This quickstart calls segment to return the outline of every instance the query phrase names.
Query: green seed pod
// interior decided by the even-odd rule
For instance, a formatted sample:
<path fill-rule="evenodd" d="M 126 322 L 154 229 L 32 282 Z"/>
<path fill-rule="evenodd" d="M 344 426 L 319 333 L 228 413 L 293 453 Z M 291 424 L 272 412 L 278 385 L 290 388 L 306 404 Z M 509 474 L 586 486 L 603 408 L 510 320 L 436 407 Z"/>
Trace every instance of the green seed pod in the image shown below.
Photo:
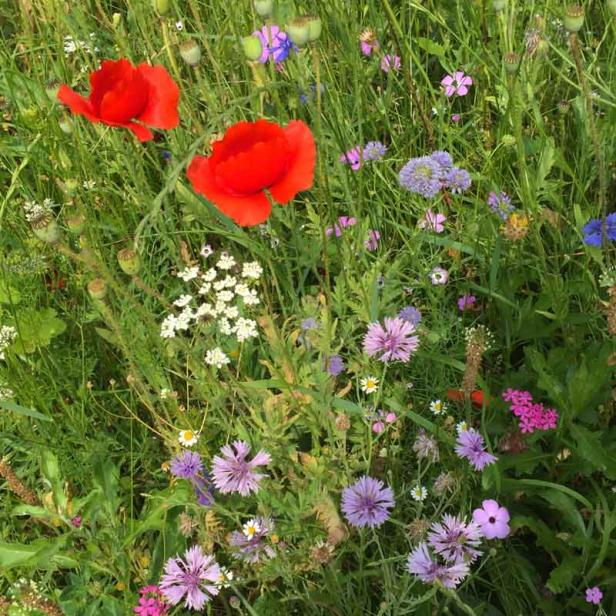
<path fill-rule="evenodd" d="M 298 17 L 290 22 L 287 26 L 286 30 L 292 42 L 299 46 L 303 46 L 308 42 L 310 33 L 309 22 L 309 17 Z"/>
<path fill-rule="evenodd" d="M 272 14 L 273 8 L 273 0 L 254 0 L 254 6 L 255 10 L 259 16 L 264 17 L 268 17 Z"/>
<path fill-rule="evenodd" d="M 54 244 L 59 241 L 61 235 L 59 226 L 54 218 L 51 214 L 45 214 L 30 222 L 34 234 L 38 239 L 46 243 Z"/>
<path fill-rule="evenodd" d="M 493 7 L 496 12 L 500 12 L 501 11 L 505 8 L 506 4 L 506 0 L 493 0 Z"/>
<path fill-rule="evenodd" d="M 519 67 L 520 61 L 520 57 L 517 53 L 513 52 L 508 52 L 503 57 L 504 64 L 506 71 L 510 74 L 515 74 Z"/>
<path fill-rule="evenodd" d="M 58 124 L 63 133 L 67 134 L 71 134 L 73 130 L 72 122 L 69 116 L 64 114 L 58 119 Z"/>
<path fill-rule="evenodd" d="M 242 46 L 245 54 L 248 59 L 252 61 L 255 61 L 259 59 L 263 53 L 263 46 L 260 39 L 253 35 L 242 38 Z"/>
<path fill-rule="evenodd" d="M 185 41 L 179 45 L 180 56 L 188 65 L 193 67 L 198 65 L 201 59 L 201 50 L 197 42 L 191 39 Z"/>
<path fill-rule="evenodd" d="M 66 218 L 66 226 L 69 232 L 76 235 L 81 234 L 85 226 L 85 217 L 81 214 L 77 214 Z"/>
<path fill-rule="evenodd" d="M 607 7 L 612 16 L 616 17 L 616 0 L 607 0 Z"/>
<path fill-rule="evenodd" d="M 549 46 L 548 42 L 544 39 L 541 39 L 537 45 L 537 46 L 535 54 L 537 57 L 543 58 L 547 57 L 547 56 L 549 52 Z"/>
<path fill-rule="evenodd" d="M 309 42 L 313 42 L 319 39 L 321 35 L 322 29 L 322 23 L 320 18 L 315 16 L 310 16 L 305 18 L 308 22 L 309 33 L 308 40 Z"/>
<path fill-rule="evenodd" d="M 88 283 L 87 288 L 88 293 L 91 298 L 98 301 L 102 300 L 106 297 L 107 293 L 107 286 L 104 280 L 100 278 L 95 278 Z"/>
<path fill-rule="evenodd" d="M 50 80 L 45 87 L 46 94 L 48 98 L 52 101 L 57 101 L 57 95 L 60 85 L 57 80 Z"/>
<path fill-rule="evenodd" d="M 506 134 L 502 136 L 501 140 L 502 144 L 506 147 L 511 147 L 515 145 L 516 144 L 516 140 L 514 136 L 510 134 Z"/>
<path fill-rule="evenodd" d="M 573 4 L 566 7 L 563 19 L 565 27 L 570 33 L 578 32 L 582 27 L 584 20 L 584 10 L 583 5 Z"/>
<path fill-rule="evenodd" d="M 169 11 L 170 5 L 169 0 L 152 0 L 154 10 L 160 15 L 165 15 Z"/>
<path fill-rule="evenodd" d="M 133 276 L 137 275 L 140 269 L 140 259 L 138 254 L 132 248 L 127 248 L 120 250 L 117 254 L 118 263 L 123 272 L 129 276 Z"/>

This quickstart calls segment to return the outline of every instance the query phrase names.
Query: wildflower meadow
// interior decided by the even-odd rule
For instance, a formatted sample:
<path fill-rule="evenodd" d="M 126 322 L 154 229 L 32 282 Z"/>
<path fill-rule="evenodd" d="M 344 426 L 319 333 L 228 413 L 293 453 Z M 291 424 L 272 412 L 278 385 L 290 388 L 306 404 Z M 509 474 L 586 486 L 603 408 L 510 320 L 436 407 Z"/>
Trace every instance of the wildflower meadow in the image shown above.
<path fill-rule="evenodd" d="M 299 0 L 0 0 L 0 616 L 177 616 L 190 614 L 263 616 L 616 615 L 616 0 Z"/>

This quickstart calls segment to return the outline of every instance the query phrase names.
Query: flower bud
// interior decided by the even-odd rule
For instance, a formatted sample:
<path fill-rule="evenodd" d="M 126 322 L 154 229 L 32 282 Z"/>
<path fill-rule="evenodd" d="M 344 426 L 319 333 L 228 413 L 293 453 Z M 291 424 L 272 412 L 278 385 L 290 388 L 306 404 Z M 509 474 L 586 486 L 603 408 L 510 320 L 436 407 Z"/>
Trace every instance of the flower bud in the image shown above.
<path fill-rule="evenodd" d="M 263 47 L 261 41 L 258 37 L 253 35 L 242 38 L 242 46 L 245 54 L 248 59 L 252 61 L 256 61 L 262 56 L 263 52 Z"/>
<path fill-rule="evenodd" d="M 520 61 L 520 57 L 517 53 L 513 52 L 507 52 L 503 57 L 504 64 L 506 71 L 510 74 L 514 74 L 518 71 Z"/>
<path fill-rule="evenodd" d="M 506 4 L 506 0 L 493 0 L 493 7 L 496 12 L 502 11 L 505 8 Z"/>
<path fill-rule="evenodd" d="M 310 16 L 305 18 L 307 20 L 309 32 L 308 41 L 313 42 L 319 39 L 321 35 L 322 27 L 322 23 L 320 18 L 315 16 Z"/>
<path fill-rule="evenodd" d="M 188 65 L 193 67 L 198 65 L 201 59 L 201 50 L 197 42 L 192 39 L 182 42 L 179 47 L 180 55 L 182 58 Z"/>
<path fill-rule="evenodd" d="M 607 0 L 607 7 L 612 16 L 616 17 L 616 0 Z"/>
<path fill-rule="evenodd" d="M 77 214 L 66 219 L 66 225 L 69 232 L 75 234 L 79 234 L 83 231 L 85 224 L 85 217 L 81 214 Z"/>
<path fill-rule="evenodd" d="M 63 114 L 58 121 L 58 124 L 63 133 L 68 134 L 72 133 L 73 129 L 72 122 L 70 118 L 67 114 Z"/>
<path fill-rule="evenodd" d="M 290 22 L 287 26 L 286 30 L 292 42 L 301 47 L 305 45 L 308 41 L 310 32 L 309 25 L 309 17 L 298 17 Z"/>
<path fill-rule="evenodd" d="M 513 135 L 509 134 L 506 134 L 502 136 L 501 141 L 502 145 L 506 147 L 511 147 L 515 145 L 516 143 L 516 139 Z"/>
<path fill-rule="evenodd" d="M 117 12 L 114 12 L 112 16 L 112 28 L 117 29 L 121 22 L 121 14 Z"/>
<path fill-rule="evenodd" d="M 268 17 L 272 14 L 273 8 L 273 0 L 254 0 L 254 6 L 255 10 L 259 16 L 264 17 Z"/>
<path fill-rule="evenodd" d="M 548 42 L 544 39 L 541 39 L 538 43 L 537 45 L 536 52 L 535 51 L 537 57 L 541 58 L 545 58 L 548 54 L 549 50 L 549 46 Z"/>
<path fill-rule="evenodd" d="M 152 0 L 153 7 L 156 12 L 160 15 L 164 15 L 168 12 L 170 7 L 169 4 L 169 0 Z"/>
<path fill-rule="evenodd" d="M 584 10 L 583 5 L 573 4 L 566 7 L 563 19 L 565 27 L 571 34 L 580 30 L 584 21 Z"/>
<path fill-rule="evenodd" d="M 132 248 L 127 248 L 120 250 L 117 254 L 118 263 L 123 272 L 130 276 L 133 276 L 138 274 L 140 267 L 140 259 L 138 254 Z"/>
<path fill-rule="evenodd" d="M 41 241 L 52 244 L 58 242 L 60 238 L 60 230 L 54 217 L 51 214 L 47 213 L 31 221 L 31 225 L 34 235 Z"/>
<path fill-rule="evenodd" d="M 87 288 L 89 296 L 94 300 L 102 300 L 106 297 L 107 293 L 107 288 L 106 284 L 104 280 L 100 278 L 95 278 L 88 283 Z"/>
<path fill-rule="evenodd" d="M 57 80 L 50 80 L 45 87 L 46 94 L 50 100 L 55 102 L 57 99 L 57 95 L 60 85 Z"/>

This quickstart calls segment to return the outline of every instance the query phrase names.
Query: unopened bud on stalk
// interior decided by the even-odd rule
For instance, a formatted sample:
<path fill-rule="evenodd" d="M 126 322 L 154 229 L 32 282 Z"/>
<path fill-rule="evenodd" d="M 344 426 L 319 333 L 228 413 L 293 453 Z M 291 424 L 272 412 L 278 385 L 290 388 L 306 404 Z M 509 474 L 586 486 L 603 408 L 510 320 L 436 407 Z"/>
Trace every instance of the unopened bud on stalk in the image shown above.
<path fill-rule="evenodd" d="M 66 219 L 66 225 L 69 232 L 73 234 L 81 234 L 85 226 L 85 217 L 81 214 L 77 214 Z"/>
<path fill-rule="evenodd" d="M 41 241 L 52 244 L 58 242 L 60 238 L 60 229 L 54 217 L 50 213 L 46 213 L 31 221 L 32 230 L 35 236 Z"/>
<path fill-rule="evenodd" d="M 263 17 L 267 17 L 271 15 L 273 10 L 273 0 L 254 0 L 254 6 L 255 10 L 259 16 Z"/>
<path fill-rule="evenodd" d="M 87 288 L 89 296 L 94 300 L 102 300 L 106 297 L 107 293 L 107 288 L 106 284 L 104 280 L 100 278 L 95 278 L 88 283 Z"/>
<path fill-rule="evenodd" d="M 565 27 L 570 33 L 578 32 L 582 27 L 584 20 L 584 10 L 583 5 L 573 4 L 566 7 L 563 19 Z"/>
<path fill-rule="evenodd" d="M 119 251 L 117 255 L 118 264 L 124 273 L 130 276 L 134 276 L 138 274 L 140 267 L 140 259 L 138 253 L 130 248 L 126 248 Z"/>
<path fill-rule="evenodd" d="M 47 95 L 50 100 L 55 102 L 57 99 L 57 95 L 60 85 L 57 80 L 50 80 L 46 85 L 45 90 Z"/>
<path fill-rule="evenodd" d="M 256 61 L 262 56 L 263 52 L 263 47 L 260 39 L 253 35 L 252 35 L 242 38 L 242 46 L 245 54 L 248 59 L 252 61 Z"/>
<path fill-rule="evenodd" d="M 165 15 L 169 11 L 170 5 L 169 0 L 152 0 L 154 10 L 160 15 Z"/>
<path fill-rule="evenodd" d="M 179 47 L 180 55 L 185 62 L 190 66 L 197 66 L 201 59 L 201 50 L 197 42 L 191 39 L 181 43 Z"/>
<path fill-rule="evenodd" d="M 496 12 L 502 11 L 505 8 L 506 4 L 506 0 L 493 0 L 493 7 Z"/>
<path fill-rule="evenodd" d="M 310 33 L 308 17 L 298 17 L 290 22 L 287 26 L 286 30 L 292 42 L 299 46 L 303 46 L 308 42 Z"/>
<path fill-rule="evenodd" d="M 516 73 L 519 67 L 520 57 L 517 53 L 513 52 L 507 52 L 503 57 L 504 64 L 506 71 L 510 74 Z"/>
<path fill-rule="evenodd" d="M 313 42 L 319 39 L 321 35 L 322 29 L 322 23 L 320 18 L 315 16 L 309 16 L 304 18 L 307 20 L 309 32 L 308 41 Z"/>
<path fill-rule="evenodd" d="M 63 114 L 58 121 L 58 124 L 61 130 L 66 134 L 72 133 L 73 129 L 72 122 L 69 116 L 65 114 Z"/>

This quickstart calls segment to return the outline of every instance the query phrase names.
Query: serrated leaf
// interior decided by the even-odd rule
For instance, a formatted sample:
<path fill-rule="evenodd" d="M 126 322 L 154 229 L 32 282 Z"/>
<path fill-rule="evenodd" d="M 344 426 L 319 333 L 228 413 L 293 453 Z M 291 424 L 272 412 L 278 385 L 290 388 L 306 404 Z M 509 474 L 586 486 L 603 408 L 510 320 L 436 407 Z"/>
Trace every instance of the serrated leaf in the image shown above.
<path fill-rule="evenodd" d="M 414 39 L 418 46 L 425 51 L 431 55 L 435 55 L 442 58 L 446 56 L 446 50 L 444 46 L 429 39 L 424 37 L 419 37 Z"/>
<path fill-rule="evenodd" d="M 590 463 L 593 467 L 602 472 L 611 480 L 616 480 L 616 459 L 608 453 L 607 448 L 601 441 L 601 434 L 598 432 L 593 432 L 580 425 L 572 424 L 570 427 L 571 434 L 576 441 L 576 453 L 581 457 Z"/>
<path fill-rule="evenodd" d="M 546 584 L 547 588 L 552 592 L 558 594 L 564 592 L 571 584 L 574 578 L 582 569 L 582 559 L 579 557 L 566 557 L 556 568 L 552 570 Z"/>

